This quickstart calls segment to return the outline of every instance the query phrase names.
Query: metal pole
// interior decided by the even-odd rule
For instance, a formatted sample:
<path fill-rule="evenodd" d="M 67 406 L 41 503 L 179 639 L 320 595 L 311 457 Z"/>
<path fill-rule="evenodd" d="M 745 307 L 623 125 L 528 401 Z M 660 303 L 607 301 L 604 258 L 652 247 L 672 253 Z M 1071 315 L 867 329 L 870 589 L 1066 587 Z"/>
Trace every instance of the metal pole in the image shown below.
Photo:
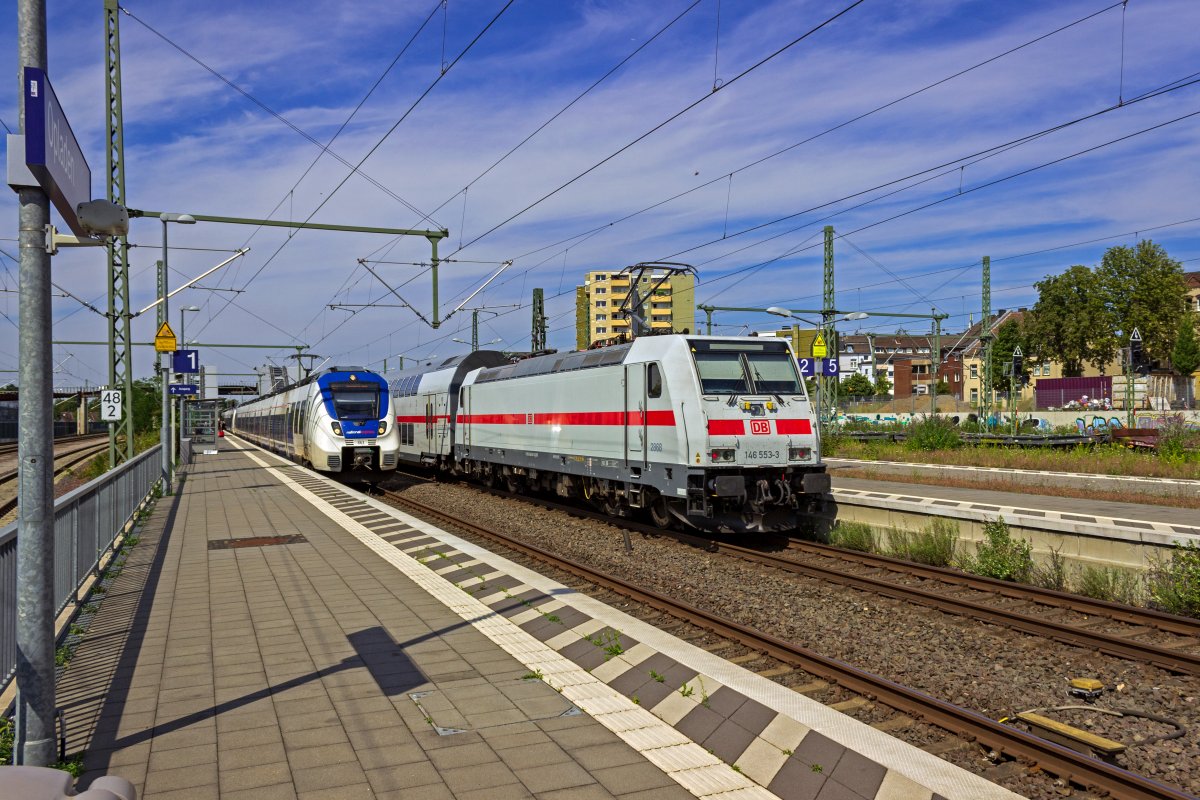
<path fill-rule="evenodd" d="M 1127 427 L 1132 429 L 1135 425 L 1134 403 L 1135 393 L 1135 389 L 1133 381 L 1132 360 L 1132 348 L 1128 348 L 1125 354 L 1125 403 L 1127 414 Z"/>
<path fill-rule="evenodd" d="M 54 605 L 52 597 L 54 553 L 52 376 L 51 259 L 45 248 L 45 230 L 50 221 L 48 196 L 40 187 L 19 189 L 19 287 L 20 309 L 19 334 L 19 371 L 18 514 L 16 618 L 18 707 L 19 721 L 14 751 L 17 764 L 45 767 L 55 761 Z M 19 0 L 18 106 L 21 132 L 25 132 L 23 67 L 47 68 L 46 14 L 45 0 Z"/>
<path fill-rule="evenodd" d="M 161 466 L 164 495 L 169 495 L 171 491 L 170 432 L 169 390 L 169 374 L 164 354 L 158 353 L 158 360 L 161 379 L 161 428 L 160 432 L 161 452 Z M 168 222 L 162 219 L 162 258 L 158 263 L 158 276 L 160 304 L 158 310 L 159 328 L 168 318 L 168 300 L 167 296 L 168 270 Z"/>
<path fill-rule="evenodd" d="M 438 288 L 438 269 L 439 265 L 438 250 L 438 242 L 440 237 L 436 237 L 426 234 L 427 239 L 430 243 L 432 247 L 431 269 L 432 283 L 432 318 L 431 327 L 436 328 L 440 327 Z"/>
<path fill-rule="evenodd" d="M 478 349 L 478 319 L 479 309 L 474 309 L 472 312 L 472 352 L 477 351 Z"/>
<path fill-rule="evenodd" d="M 932 376 L 931 390 L 932 394 L 931 405 L 931 413 L 937 415 L 937 392 L 941 362 L 940 343 L 940 333 L 941 321 L 938 317 L 936 307 L 930 309 L 934 327 L 931 358 Z"/>

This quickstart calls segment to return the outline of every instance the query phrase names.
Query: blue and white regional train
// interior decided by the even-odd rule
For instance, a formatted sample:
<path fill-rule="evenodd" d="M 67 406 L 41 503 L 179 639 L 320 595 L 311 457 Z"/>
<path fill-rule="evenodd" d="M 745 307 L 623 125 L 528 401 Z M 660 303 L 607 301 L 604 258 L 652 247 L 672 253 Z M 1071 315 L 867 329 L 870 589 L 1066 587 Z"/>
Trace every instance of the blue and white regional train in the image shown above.
<path fill-rule="evenodd" d="M 225 413 L 225 423 L 228 430 L 321 472 L 334 473 L 375 473 L 396 469 L 399 437 L 392 418 L 391 400 L 386 381 L 377 374 L 359 367 L 334 367 Z"/>
<path fill-rule="evenodd" d="M 820 455 L 813 411 L 787 342 L 779 339 L 668 335 L 637 338 L 632 342 L 600 349 L 540 356 L 513 363 L 498 352 L 480 351 L 400 375 L 391 381 L 400 458 L 520 491 L 527 488 L 587 499 L 614 515 L 644 508 L 656 524 L 664 527 L 677 521 L 708 531 L 751 532 L 795 529 L 802 516 L 820 510 L 831 485 Z"/>

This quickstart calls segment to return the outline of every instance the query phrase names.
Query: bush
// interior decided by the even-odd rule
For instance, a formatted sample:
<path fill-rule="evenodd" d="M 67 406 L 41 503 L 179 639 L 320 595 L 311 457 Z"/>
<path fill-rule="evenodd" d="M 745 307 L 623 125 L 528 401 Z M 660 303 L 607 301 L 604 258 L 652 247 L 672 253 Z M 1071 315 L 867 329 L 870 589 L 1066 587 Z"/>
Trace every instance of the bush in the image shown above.
<path fill-rule="evenodd" d="M 1200 547 L 1193 543 L 1178 543 L 1169 560 L 1160 560 L 1152 566 L 1149 576 L 1149 593 L 1154 606 L 1170 613 L 1200 618 Z"/>
<path fill-rule="evenodd" d="M 1077 588 L 1078 593 L 1091 598 L 1131 605 L 1140 604 L 1142 593 L 1141 580 L 1137 574 L 1117 567 L 1099 567 L 1085 566 L 1080 573 Z"/>
<path fill-rule="evenodd" d="M 1169 464 L 1176 465 L 1184 464 L 1196 457 L 1196 450 L 1200 443 L 1200 431 L 1190 428 L 1181 414 L 1176 414 L 1167 418 L 1165 423 L 1158 428 L 1157 451 L 1160 458 Z"/>
<path fill-rule="evenodd" d="M 888 531 L 889 554 L 906 560 L 931 566 L 946 567 L 954 563 L 959 531 L 958 523 L 948 518 L 935 518 L 927 527 L 917 532 L 893 529 Z"/>
<path fill-rule="evenodd" d="M 910 426 L 905 444 L 908 449 L 924 451 L 957 449 L 963 444 L 957 427 L 950 419 L 940 416 L 929 416 Z"/>
<path fill-rule="evenodd" d="M 873 552 L 875 547 L 875 538 L 871 526 L 865 523 L 838 521 L 830 532 L 830 544 L 852 550 L 867 552 Z"/>
<path fill-rule="evenodd" d="M 1014 541 L 1011 537 L 1007 523 L 1001 516 L 996 520 L 985 522 L 984 529 L 985 540 L 978 545 L 975 557 L 966 556 L 963 560 L 962 567 L 967 571 L 983 576 L 1001 580 L 1020 582 L 1028 582 L 1033 570 L 1033 566 L 1030 543 L 1024 539 Z"/>

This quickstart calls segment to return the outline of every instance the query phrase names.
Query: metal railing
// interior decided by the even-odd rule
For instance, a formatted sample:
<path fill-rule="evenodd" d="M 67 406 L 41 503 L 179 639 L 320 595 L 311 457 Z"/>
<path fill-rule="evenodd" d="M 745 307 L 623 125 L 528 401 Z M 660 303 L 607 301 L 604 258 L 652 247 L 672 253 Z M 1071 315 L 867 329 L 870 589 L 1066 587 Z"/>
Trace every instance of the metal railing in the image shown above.
<path fill-rule="evenodd" d="M 56 615 L 76 599 L 78 589 L 96 570 L 101 560 L 120 534 L 128 528 L 136 513 L 161 477 L 159 446 L 155 446 L 115 469 L 57 499 L 54 505 L 55 530 L 53 595 Z M 0 690 L 7 686 L 15 672 L 17 656 L 16 647 L 17 522 L 0 529 L 0 675 Z"/>

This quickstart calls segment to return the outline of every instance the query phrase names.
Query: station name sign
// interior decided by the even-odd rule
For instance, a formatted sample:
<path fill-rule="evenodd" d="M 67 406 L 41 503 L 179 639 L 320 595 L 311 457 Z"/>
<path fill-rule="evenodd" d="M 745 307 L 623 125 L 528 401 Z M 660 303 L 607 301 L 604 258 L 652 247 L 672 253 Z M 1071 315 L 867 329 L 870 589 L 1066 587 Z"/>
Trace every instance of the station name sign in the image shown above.
<path fill-rule="evenodd" d="M 87 236 L 77 217 L 76 210 L 79 204 L 91 200 L 91 172 L 81 149 L 44 71 L 38 68 L 26 66 L 23 73 L 23 89 L 25 109 L 25 130 L 26 164 L 53 202 L 64 220 L 77 236 Z"/>

